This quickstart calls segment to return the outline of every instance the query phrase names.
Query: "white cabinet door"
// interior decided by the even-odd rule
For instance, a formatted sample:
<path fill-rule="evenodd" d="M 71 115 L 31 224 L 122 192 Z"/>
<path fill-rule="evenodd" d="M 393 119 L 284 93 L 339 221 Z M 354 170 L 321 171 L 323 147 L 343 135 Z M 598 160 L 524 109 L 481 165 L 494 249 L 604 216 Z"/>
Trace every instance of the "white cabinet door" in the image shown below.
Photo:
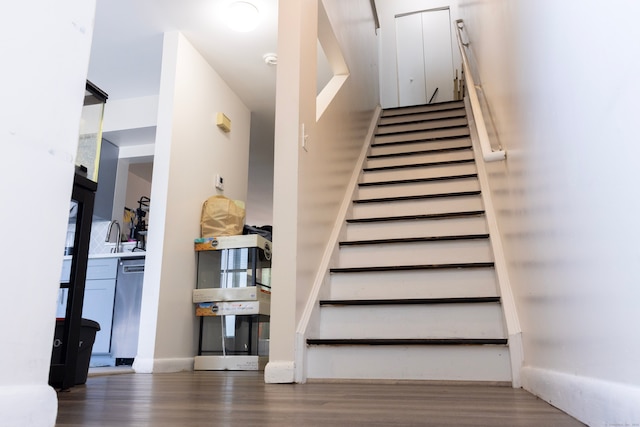
<path fill-rule="evenodd" d="M 111 332 L 116 279 L 100 279 L 96 280 L 86 280 L 82 317 L 88 319 L 98 322 L 101 330 L 97 332 L 95 341 L 93 346 L 92 353 L 109 353 L 110 349 Z"/>
<path fill-rule="evenodd" d="M 398 86 L 399 106 L 419 105 L 427 103 L 426 96 L 426 82 L 424 66 L 424 52 L 421 14 L 420 13 L 396 17 L 396 24 L 398 75 Z"/>
<path fill-rule="evenodd" d="M 87 268 L 83 306 L 82 317 L 98 322 L 101 330 L 97 332 L 95 341 L 93 346 L 92 353 L 104 354 L 110 351 L 111 334 L 118 258 L 111 259 L 89 259 Z M 57 317 L 62 318 L 66 316 L 68 289 L 60 289 L 56 313 Z M 61 279 L 61 283 L 69 283 L 69 278 L 71 260 L 64 260 Z"/>
<path fill-rule="evenodd" d="M 59 290 L 59 295 L 57 303 L 56 318 L 65 318 L 66 316 L 66 309 L 67 303 L 68 289 L 64 288 L 63 288 Z"/>
<path fill-rule="evenodd" d="M 438 93 L 432 102 L 441 102 L 453 100 L 453 81 L 454 75 L 452 57 L 452 47 L 450 13 L 447 9 L 420 12 L 396 17 L 396 40 L 399 106 L 427 104 L 437 87 Z"/>
<path fill-rule="evenodd" d="M 426 79 L 427 97 L 427 103 L 437 87 L 438 92 L 433 102 L 438 102 L 449 101 L 453 99 L 453 87 L 454 71 L 452 53 L 451 24 L 449 10 L 439 10 L 421 13 L 422 19 L 424 54 L 424 63 Z"/>

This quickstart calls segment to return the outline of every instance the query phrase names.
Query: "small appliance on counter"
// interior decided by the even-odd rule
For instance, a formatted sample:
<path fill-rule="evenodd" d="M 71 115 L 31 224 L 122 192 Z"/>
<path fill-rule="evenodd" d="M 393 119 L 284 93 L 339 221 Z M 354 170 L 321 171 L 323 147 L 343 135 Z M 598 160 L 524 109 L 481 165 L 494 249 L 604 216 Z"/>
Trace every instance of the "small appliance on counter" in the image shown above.
<path fill-rule="evenodd" d="M 135 241 L 136 244 L 132 251 L 146 251 L 146 245 L 147 225 L 145 218 L 149 212 L 150 198 L 146 196 L 142 196 L 138 201 L 138 208 L 134 210 L 125 207 L 125 223 L 129 224 L 129 241 Z"/>

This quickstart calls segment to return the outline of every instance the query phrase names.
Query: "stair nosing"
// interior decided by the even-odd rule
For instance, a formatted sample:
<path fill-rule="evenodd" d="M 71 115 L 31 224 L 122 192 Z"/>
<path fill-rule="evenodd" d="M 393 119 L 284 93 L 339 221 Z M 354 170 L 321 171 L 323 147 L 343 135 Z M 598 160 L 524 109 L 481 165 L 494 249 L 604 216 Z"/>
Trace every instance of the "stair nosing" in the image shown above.
<path fill-rule="evenodd" d="M 399 216 L 379 217 L 355 218 L 348 219 L 345 221 L 349 224 L 368 223 L 380 222 L 397 221 L 431 220 L 449 219 L 464 218 L 474 216 L 480 216 L 485 215 L 485 211 L 464 211 L 462 212 L 451 212 L 432 214 Z"/>
<path fill-rule="evenodd" d="M 387 185 L 394 185 L 409 184 L 418 183 L 435 182 L 456 180 L 478 178 L 478 173 L 471 173 L 473 174 L 452 175 L 433 177 L 420 178 L 410 179 L 394 180 L 384 181 L 378 181 L 358 183 L 358 187 L 382 186 Z"/>
<path fill-rule="evenodd" d="M 431 142 L 444 141 L 448 140 L 457 139 L 470 138 L 470 134 L 465 135 L 445 136 L 438 137 L 417 139 L 415 140 L 395 141 L 372 143 L 371 148 L 404 144 L 427 143 Z"/>
<path fill-rule="evenodd" d="M 355 204 L 378 203 L 409 201 L 431 199 L 440 198 L 457 197 L 461 197 L 476 196 L 481 194 L 481 190 L 474 190 L 472 191 L 441 193 L 422 195 L 401 196 L 393 197 L 376 198 L 364 199 L 358 199 L 351 201 Z"/>
<path fill-rule="evenodd" d="M 490 235 L 487 233 L 480 234 L 452 235 L 420 237 L 396 238 L 363 240 L 343 241 L 339 242 L 339 247 L 348 246 L 355 246 L 374 245 L 391 244 L 414 243 L 421 243 L 444 242 L 466 240 L 480 240 L 489 239 Z"/>
<path fill-rule="evenodd" d="M 353 273 L 376 272 L 408 271 L 425 270 L 461 269 L 493 268 L 495 266 L 494 262 L 478 262 L 474 263 L 459 263 L 437 264 L 415 265 L 386 266 L 350 267 L 331 268 L 329 273 Z"/>
<path fill-rule="evenodd" d="M 382 127 L 427 122 L 434 122 L 440 120 L 463 119 L 467 119 L 467 113 L 464 107 L 452 108 L 446 108 L 443 110 L 423 111 L 419 111 L 411 113 L 401 114 L 397 114 L 394 116 L 380 116 L 380 120 L 378 123 L 378 127 Z M 440 117 L 428 117 L 417 120 L 417 116 L 425 116 L 439 114 L 443 113 L 456 113 L 455 115 Z M 382 123 L 382 122 L 394 121 L 392 123 Z M 401 119 L 396 122 L 395 119 Z"/>
<path fill-rule="evenodd" d="M 500 296 L 490 296 L 488 297 L 463 297 L 441 298 L 420 298 L 398 299 L 360 299 L 322 300 L 318 301 L 320 306 L 358 306 L 381 305 L 430 305 L 453 304 L 472 304 L 495 303 L 501 303 Z"/>
<path fill-rule="evenodd" d="M 451 101 L 447 101 L 435 103 L 427 104 L 420 104 L 408 106 L 394 107 L 386 108 L 382 110 L 381 117 L 386 117 L 383 115 L 387 112 L 399 111 L 403 109 L 421 108 L 425 107 L 434 106 L 440 106 L 450 104 L 464 102 L 461 100 L 453 100 Z M 456 108 L 445 109 L 442 111 L 452 110 L 459 108 L 465 108 L 463 103 L 460 106 Z M 441 111 L 435 109 L 432 111 Z"/>
<path fill-rule="evenodd" d="M 367 168 L 363 168 L 363 172 L 376 172 L 392 170 L 403 169 L 420 168 L 427 167 L 444 166 L 449 165 L 460 164 L 475 163 L 475 158 L 467 159 L 452 160 L 433 162 L 408 164 L 402 165 L 384 166 Z"/>
<path fill-rule="evenodd" d="M 434 154 L 459 151 L 472 150 L 473 148 L 471 144 L 466 146 L 441 148 L 430 150 L 410 151 L 406 152 L 392 153 L 373 155 L 368 155 L 366 160 L 371 160 L 388 158 L 397 157 Z"/>
<path fill-rule="evenodd" d="M 409 130 L 392 132 L 381 134 L 375 134 L 374 137 L 384 137 L 402 135 L 413 133 L 425 132 L 450 130 L 464 128 L 469 128 L 468 124 L 463 125 L 458 125 L 446 126 L 435 128 L 429 129 L 425 129 Z"/>
<path fill-rule="evenodd" d="M 440 346 L 445 345 L 457 346 L 470 345 L 499 345 L 503 346 L 508 344 L 508 338 L 409 338 L 373 339 L 369 338 L 359 339 L 320 339 L 308 338 L 306 341 L 308 345 L 332 345 L 336 346 L 359 345 L 384 346 L 395 345 L 395 346 L 418 345 L 436 345 Z"/>
<path fill-rule="evenodd" d="M 459 115 L 452 116 L 433 118 L 428 118 L 416 120 L 410 120 L 404 121 L 397 123 L 379 123 L 377 128 L 392 126 L 434 122 L 444 120 L 453 120 L 465 118 L 466 120 L 467 116 L 466 113 Z M 413 115 L 425 114 L 429 114 L 447 111 L 455 111 L 458 109 L 462 109 L 465 107 L 459 107 L 461 108 L 436 111 L 430 112 L 432 111 L 414 113 L 406 114 L 407 118 Z M 381 117 L 381 119 L 395 118 L 399 117 L 403 117 L 403 115 L 393 116 Z"/>

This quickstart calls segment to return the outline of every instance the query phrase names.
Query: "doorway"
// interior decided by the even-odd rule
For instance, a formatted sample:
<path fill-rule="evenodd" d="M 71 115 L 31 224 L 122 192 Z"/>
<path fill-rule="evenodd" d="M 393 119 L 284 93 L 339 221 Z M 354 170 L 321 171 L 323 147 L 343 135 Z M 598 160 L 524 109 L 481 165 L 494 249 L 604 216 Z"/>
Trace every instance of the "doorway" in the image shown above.
<path fill-rule="evenodd" d="M 450 11 L 447 7 L 399 15 L 395 16 L 396 28 L 396 42 L 398 81 L 398 106 L 420 105 L 435 102 L 446 102 L 454 99 L 454 73 L 451 28 Z"/>

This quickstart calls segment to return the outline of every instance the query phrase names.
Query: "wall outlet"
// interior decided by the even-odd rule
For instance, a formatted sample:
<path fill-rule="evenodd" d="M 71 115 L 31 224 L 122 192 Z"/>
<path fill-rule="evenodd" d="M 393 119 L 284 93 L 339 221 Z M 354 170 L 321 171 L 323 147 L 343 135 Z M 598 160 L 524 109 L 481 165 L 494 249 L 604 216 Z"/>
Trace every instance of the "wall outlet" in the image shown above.
<path fill-rule="evenodd" d="M 215 187 L 220 190 L 224 190 L 224 182 L 223 177 L 218 174 L 216 174 L 215 179 Z"/>

